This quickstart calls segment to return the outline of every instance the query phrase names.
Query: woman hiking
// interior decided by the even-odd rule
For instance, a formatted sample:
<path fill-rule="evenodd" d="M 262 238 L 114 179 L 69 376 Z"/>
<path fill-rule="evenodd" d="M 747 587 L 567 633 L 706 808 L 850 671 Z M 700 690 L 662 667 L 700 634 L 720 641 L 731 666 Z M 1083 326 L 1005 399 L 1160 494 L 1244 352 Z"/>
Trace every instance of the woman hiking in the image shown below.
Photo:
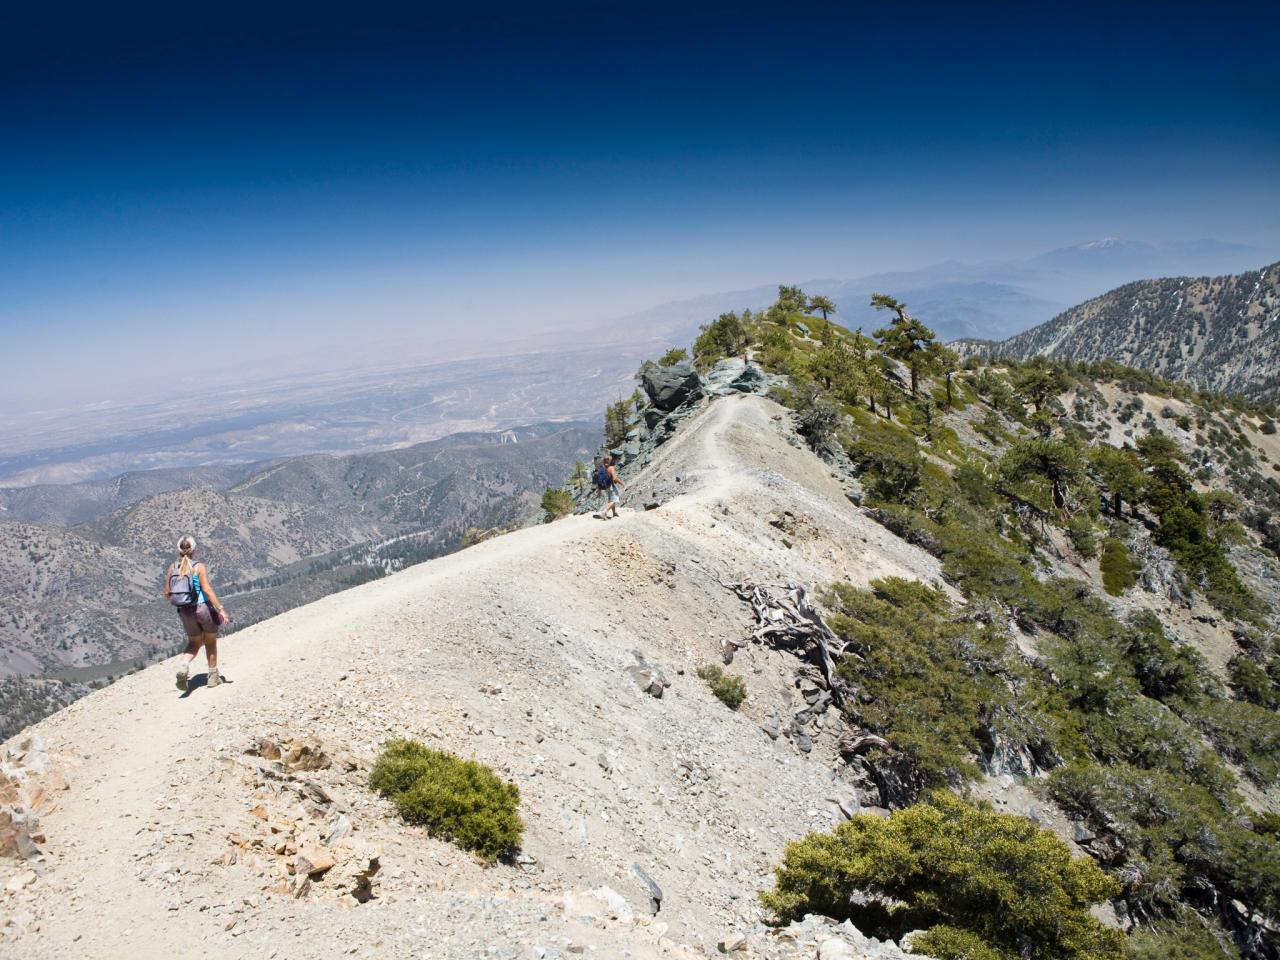
<path fill-rule="evenodd" d="M 622 489 L 626 488 L 625 484 L 618 474 L 611 457 L 605 456 L 596 472 L 596 486 L 605 496 L 605 504 L 602 510 L 593 516 L 600 519 L 609 519 L 610 509 L 614 517 L 618 516 L 618 506 Z"/>
<path fill-rule="evenodd" d="M 176 605 L 188 640 L 182 663 L 176 674 L 177 687 L 186 692 L 190 666 L 202 645 L 205 650 L 208 667 L 207 686 L 214 687 L 222 682 L 217 666 L 217 631 L 228 619 L 213 588 L 208 570 L 204 563 L 196 561 L 196 542 L 192 536 L 182 536 L 177 545 L 179 556 L 167 569 L 163 588 L 165 597 Z"/>

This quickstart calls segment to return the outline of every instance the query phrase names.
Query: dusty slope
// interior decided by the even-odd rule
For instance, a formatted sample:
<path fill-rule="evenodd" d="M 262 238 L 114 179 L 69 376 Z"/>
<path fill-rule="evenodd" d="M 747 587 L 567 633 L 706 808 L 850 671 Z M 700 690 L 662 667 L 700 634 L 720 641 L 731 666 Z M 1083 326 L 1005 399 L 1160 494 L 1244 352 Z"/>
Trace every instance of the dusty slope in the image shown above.
<path fill-rule="evenodd" d="M 70 785 L 42 821 L 48 855 L 33 884 L 1 898 L 0 955 L 27 957 L 131 957 L 532 956 L 538 946 L 590 948 L 590 956 L 680 956 L 682 942 L 701 953 L 756 913 L 754 897 L 787 841 L 836 817 L 828 800 L 850 792 L 830 779 L 831 734 L 821 735 L 809 757 L 758 726 L 794 697 L 794 658 L 758 647 L 742 650 L 734 667 L 746 676 L 751 698 L 737 714 L 716 702 L 692 671 L 749 628 L 748 610 L 718 581 L 796 579 L 809 583 L 897 574 L 937 581 L 937 562 L 853 511 L 821 463 L 795 442 L 782 409 L 757 397 L 718 400 L 666 445 L 631 490 L 620 521 L 574 517 L 504 537 L 290 612 L 232 636 L 222 646 L 225 686 L 178 695 L 169 662 L 141 672 L 81 700 L 35 727 Z M 381 739 L 413 736 L 497 766 L 520 783 L 527 863 L 483 869 L 459 851 L 396 823 L 388 805 L 364 789 L 368 759 Z M 354 844 L 385 847 L 371 903 L 353 907 L 336 896 L 340 867 L 299 900 L 276 890 L 281 867 L 263 847 L 233 845 L 228 837 L 273 839 L 253 808 L 275 822 L 295 816 L 314 834 L 331 818 L 257 771 L 245 751 L 264 735 L 282 739 L 316 736 L 338 763 L 309 775 L 354 822 Z M 599 923 L 565 916 L 565 893 L 604 886 L 620 892 L 642 921 Z M 673 683 L 660 700 L 644 694 L 625 673 L 635 649 L 662 668 Z M 645 921 L 649 894 L 631 865 L 646 869 L 665 894 L 660 915 Z M 768 523 L 786 509 L 796 516 L 787 534 Z M 0 865 L 0 888 L 22 868 Z M 639 511 L 652 498 L 665 501 L 658 511 Z M 344 773 L 344 754 L 362 766 Z"/>

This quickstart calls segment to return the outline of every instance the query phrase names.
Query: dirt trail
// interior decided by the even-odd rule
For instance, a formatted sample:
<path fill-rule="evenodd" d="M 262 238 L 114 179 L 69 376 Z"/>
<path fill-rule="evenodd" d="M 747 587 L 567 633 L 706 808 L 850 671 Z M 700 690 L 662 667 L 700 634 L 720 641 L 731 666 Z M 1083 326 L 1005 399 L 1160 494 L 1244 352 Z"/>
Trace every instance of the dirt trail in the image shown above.
<path fill-rule="evenodd" d="M 208 689 L 198 660 L 195 686 L 185 697 L 173 687 L 173 660 L 129 676 L 36 726 L 70 785 L 42 821 L 47 855 L 34 882 L 0 900 L 0 956 L 125 957 L 549 956 L 589 949 L 591 957 L 700 955 L 758 914 L 754 898 L 787 841 L 836 820 L 834 802 L 850 793 L 832 774 L 833 733 L 819 730 L 812 755 L 762 731 L 760 723 L 795 711 L 794 658 L 758 647 L 743 650 L 732 668 L 747 680 L 750 700 L 736 713 L 717 702 L 692 672 L 748 631 L 749 613 L 721 583 L 739 579 L 860 582 L 893 573 L 938 582 L 937 563 L 853 510 L 823 465 L 798 443 L 783 409 L 758 397 L 720 399 L 683 427 L 630 486 L 618 521 L 574 517 L 507 535 L 298 609 L 235 634 L 220 644 L 226 685 Z M 526 829 L 523 863 L 485 868 L 457 850 L 398 823 L 389 806 L 363 787 L 375 747 L 389 736 L 411 736 L 493 765 L 520 785 Z M 234 842 L 265 834 L 262 810 L 291 811 L 307 830 L 320 831 L 341 811 L 362 849 L 384 848 L 372 902 L 356 906 L 326 879 L 298 899 L 280 889 L 279 859 Z M 263 737 L 318 739 L 335 763 L 292 784 L 270 781 L 246 752 Z M 672 682 L 661 699 L 644 694 L 627 673 L 638 651 Z M 331 802 L 321 814 L 289 792 L 310 778 Z M 583 893 L 603 886 L 626 902 L 604 909 Z M 661 911 L 649 917 L 650 892 L 636 866 L 662 887 Z M 25 866 L 0 865 L 0 888 Z"/>

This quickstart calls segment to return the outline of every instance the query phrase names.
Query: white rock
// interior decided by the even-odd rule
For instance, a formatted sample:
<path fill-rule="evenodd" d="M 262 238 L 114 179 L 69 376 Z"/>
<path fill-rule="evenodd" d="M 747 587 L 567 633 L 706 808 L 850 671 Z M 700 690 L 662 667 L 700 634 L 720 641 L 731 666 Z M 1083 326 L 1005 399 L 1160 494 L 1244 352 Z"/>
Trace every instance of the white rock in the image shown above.
<path fill-rule="evenodd" d="M 15 893 L 20 892 L 28 886 L 35 883 L 37 879 L 36 873 L 32 870 L 27 870 L 17 874 L 8 881 L 5 888 L 8 892 Z"/>
<path fill-rule="evenodd" d="M 844 939 L 834 938 L 823 941 L 819 946 L 817 953 L 818 960 L 853 960 L 855 955 L 852 947 Z"/>
<path fill-rule="evenodd" d="M 625 897 L 605 885 L 593 890 L 566 892 L 564 896 L 564 909 L 566 918 L 581 918 L 614 919 L 628 924 L 634 920 L 634 912 Z"/>

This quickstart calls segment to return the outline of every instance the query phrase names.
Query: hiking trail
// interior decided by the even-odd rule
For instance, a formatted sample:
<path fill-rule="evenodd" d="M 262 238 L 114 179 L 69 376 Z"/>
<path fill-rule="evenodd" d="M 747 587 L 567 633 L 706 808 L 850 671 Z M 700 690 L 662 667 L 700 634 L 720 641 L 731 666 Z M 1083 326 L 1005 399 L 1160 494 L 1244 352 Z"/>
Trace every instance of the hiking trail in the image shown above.
<path fill-rule="evenodd" d="M 750 699 L 735 713 L 716 700 L 694 671 L 753 628 L 751 610 L 722 584 L 744 580 L 820 585 L 896 575 L 940 583 L 938 562 L 853 509 L 826 467 L 796 438 L 787 410 L 758 396 L 717 399 L 686 423 L 627 486 L 619 520 L 574 516 L 496 538 L 256 624 L 219 642 L 223 686 L 207 689 L 201 653 L 186 696 L 174 688 L 175 657 L 92 693 L 20 735 L 39 734 L 65 784 L 39 822 L 47 839 L 42 863 L 0 862 L 0 886 L 31 868 L 36 875 L 5 901 L 1 956 L 125 958 L 518 957 L 589 953 L 593 957 L 683 957 L 715 953 L 717 941 L 759 924 L 757 898 L 788 841 L 838 822 L 850 791 L 833 776 L 834 723 L 817 729 L 811 754 L 761 728 L 802 708 L 794 655 L 749 644 L 728 669 L 745 678 Z M 519 785 L 526 836 L 518 862 L 486 868 L 460 850 L 399 821 L 390 804 L 367 789 L 368 770 L 380 742 L 406 736 L 491 765 Z M 274 848 L 321 836 L 337 823 L 339 865 L 301 891 L 291 888 Z M 300 740 L 318 745 L 328 762 L 315 770 L 274 763 L 264 738 L 279 747 Z M 638 653 L 670 682 L 660 699 L 641 690 L 630 674 Z M 340 891 L 375 856 L 371 901 L 358 904 Z M 660 911 L 651 916 L 651 890 L 642 873 L 662 889 Z"/>

